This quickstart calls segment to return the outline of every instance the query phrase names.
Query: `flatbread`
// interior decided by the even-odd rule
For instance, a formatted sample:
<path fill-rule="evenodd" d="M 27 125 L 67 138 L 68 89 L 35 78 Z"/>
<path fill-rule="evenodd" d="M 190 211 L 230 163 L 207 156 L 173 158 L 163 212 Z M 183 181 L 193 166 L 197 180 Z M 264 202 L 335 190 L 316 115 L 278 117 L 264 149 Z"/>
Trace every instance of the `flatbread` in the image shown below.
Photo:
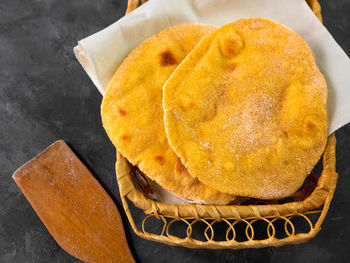
<path fill-rule="evenodd" d="M 177 66 L 201 39 L 213 31 L 216 27 L 204 25 L 185 24 L 168 28 L 145 41 L 133 51 L 129 55 L 120 66 L 115 73 L 109 84 L 101 106 L 102 119 L 105 130 L 113 143 L 118 149 L 133 165 L 137 165 L 146 175 L 166 189 L 186 199 L 198 202 L 212 204 L 226 204 L 235 199 L 232 195 L 221 193 L 203 184 L 195 177 L 191 176 L 170 147 L 165 134 L 162 104 L 162 86 Z"/>
<path fill-rule="evenodd" d="M 326 110 L 327 88 L 325 80 L 317 67 L 311 51 L 300 36 L 281 25 L 269 20 L 260 18 L 240 19 L 220 28 L 204 39 L 195 48 L 177 68 L 164 86 L 164 98 L 163 103 L 167 136 L 170 144 L 192 175 L 197 177 L 204 183 L 220 191 L 232 194 L 264 199 L 279 199 L 293 194 L 301 185 L 319 159 L 325 148 L 327 137 L 327 115 Z"/>

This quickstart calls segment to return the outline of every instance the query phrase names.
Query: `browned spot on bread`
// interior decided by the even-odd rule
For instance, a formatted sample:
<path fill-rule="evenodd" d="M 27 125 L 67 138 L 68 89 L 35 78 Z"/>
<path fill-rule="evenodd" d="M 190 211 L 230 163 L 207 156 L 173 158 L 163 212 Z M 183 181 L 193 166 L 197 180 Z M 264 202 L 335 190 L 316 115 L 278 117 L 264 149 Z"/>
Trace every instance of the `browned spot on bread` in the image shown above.
<path fill-rule="evenodd" d="M 126 111 L 122 108 L 118 108 L 118 111 L 121 116 L 125 116 L 126 115 Z"/>
<path fill-rule="evenodd" d="M 179 174 L 183 174 L 181 173 L 187 172 L 186 168 L 182 163 L 180 159 L 181 158 L 177 158 L 177 160 L 175 166 L 175 171 Z"/>
<path fill-rule="evenodd" d="M 225 37 L 225 38 L 220 41 L 220 47 L 221 53 L 225 56 L 234 56 L 238 55 L 241 51 L 243 47 L 243 43 L 242 40 L 238 34 L 234 34 L 226 36 Z"/>
<path fill-rule="evenodd" d="M 288 136 L 288 134 L 286 130 L 282 128 L 281 130 L 284 137 L 287 138 Z"/>
<path fill-rule="evenodd" d="M 309 131 L 313 130 L 315 128 L 315 124 L 313 122 L 309 121 L 307 121 L 306 124 L 306 129 Z"/>
<path fill-rule="evenodd" d="M 188 108 L 192 108 L 196 105 L 192 102 L 191 102 L 188 104 Z"/>
<path fill-rule="evenodd" d="M 165 160 L 164 156 L 160 155 L 156 156 L 155 155 L 155 159 L 160 165 L 164 165 L 165 161 Z"/>
<path fill-rule="evenodd" d="M 164 52 L 160 54 L 161 58 L 161 65 L 164 66 L 172 65 L 177 64 L 177 62 L 170 50 L 168 50 L 164 51 Z"/>
<path fill-rule="evenodd" d="M 237 65 L 238 64 L 232 63 L 234 64 L 230 64 L 227 66 L 227 70 L 230 72 L 234 71 L 236 69 Z"/>
<path fill-rule="evenodd" d="M 203 130 L 199 129 L 198 132 L 199 137 L 200 136 L 204 136 Z"/>
<path fill-rule="evenodd" d="M 120 137 L 120 138 L 125 141 L 129 139 L 130 137 L 126 134 L 125 134 Z"/>

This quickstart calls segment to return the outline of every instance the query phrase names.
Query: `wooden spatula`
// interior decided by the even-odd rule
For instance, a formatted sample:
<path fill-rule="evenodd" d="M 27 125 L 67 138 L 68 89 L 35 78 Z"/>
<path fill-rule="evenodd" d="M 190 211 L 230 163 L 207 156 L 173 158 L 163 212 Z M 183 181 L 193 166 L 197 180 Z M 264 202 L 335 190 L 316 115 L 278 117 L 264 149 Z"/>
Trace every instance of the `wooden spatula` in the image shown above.
<path fill-rule="evenodd" d="M 110 197 L 89 171 L 67 145 L 64 141 L 56 141 L 36 157 L 25 164 L 14 173 L 13 178 L 53 237 L 62 248 L 75 257 L 87 262 L 135 262 L 130 251 L 127 243 L 121 218 L 117 208 Z"/>

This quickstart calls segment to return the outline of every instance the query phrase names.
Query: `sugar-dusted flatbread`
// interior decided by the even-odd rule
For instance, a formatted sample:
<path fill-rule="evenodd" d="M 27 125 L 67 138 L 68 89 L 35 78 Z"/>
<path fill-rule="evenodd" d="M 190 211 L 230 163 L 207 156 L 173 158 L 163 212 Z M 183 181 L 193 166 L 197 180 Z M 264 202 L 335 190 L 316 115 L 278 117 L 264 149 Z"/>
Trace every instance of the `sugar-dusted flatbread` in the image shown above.
<path fill-rule="evenodd" d="M 264 199 L 282 198 L 290 195 L 298 189 L 319 159 L 325 148 L 327 137 L 327 117 L 326 110 L 327 88 L 325 80 L 317 67 L 311 51 L 300 36 L 281 25 L 269 20 L 260 18 L 251 18 L 239 20 L 221 27 L 199 43 L 196 47 L 177 68 L 164 86 L 164 102 L 166 131 L 170 144 L 192 175 L 197 177 L 204 183 L 220 191 L 232 194 Z"/>
<path fill-rule="evenodd" d="M 107 88 L 101 107 L 103 125 L 112 142 L 118 149 L 132 164 L 136 165 L 150 178 L 166 189 L 182 197 L 193 201 L 211 204 L 225 204 L 235 199 L 232 195 L 221 193 L 203 184 L 195 177 L 191 176 L 170 147 L 165 134 L 162 107 L 163 85 L 174 70 L 183 59 L 196 45 L 204 37 L 211 33 L 216 27 L 203 25 L 184 24 L 168 28 L 145 41 L 133 51 L 129 55 L 120 66 L 115 73 Z"/>

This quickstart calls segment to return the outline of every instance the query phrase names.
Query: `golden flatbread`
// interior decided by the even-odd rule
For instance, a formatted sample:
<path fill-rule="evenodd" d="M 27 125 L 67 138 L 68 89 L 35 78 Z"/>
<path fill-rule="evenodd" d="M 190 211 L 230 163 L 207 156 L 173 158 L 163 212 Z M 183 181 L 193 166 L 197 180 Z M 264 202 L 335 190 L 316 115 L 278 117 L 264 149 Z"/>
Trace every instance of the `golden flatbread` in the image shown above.
<path fill-rule="evenodd" d="M 232 194 L 264 199 L 277 199 L 291 195 L 300 187 L 319 159 L 325 148 L 327 137 L 327 117 L 326 110 L 327 88 L 326 83 L 316 64 L 311 52 L 304 40 L 295 33 L 281 25 L 269 20 L 260 18 L 252 18 L 239 20 L 223 26 L 201 41 L 176 69 L 164 86 L 164 98 L 163 103 L 167 136 L 172 147 L 192 176 L 196 176 L 204 183 L 220 191 Z"/>
<path fill-rule="evenodd" d="M 212 26 L 185 24 L 168 28 L 145 41 L 130 53 L 115 73 L 109 84 L 101 106 L 102 119 L 104 127 L 112 142 L 118 149 L 132 164 L 136 165 L 150 178 L 166 189 L 186 199 L 211 204 L 225 204 L 235 199 L 232 195 L 225 194 L 206 186 L 196 178 L 189 175 L 186 169 L 170 147 L 166 137 L 164 127 L 162 103 L 163 85 L 177 66 L 201 39 L 211 33 L 216 28 Z"/>

